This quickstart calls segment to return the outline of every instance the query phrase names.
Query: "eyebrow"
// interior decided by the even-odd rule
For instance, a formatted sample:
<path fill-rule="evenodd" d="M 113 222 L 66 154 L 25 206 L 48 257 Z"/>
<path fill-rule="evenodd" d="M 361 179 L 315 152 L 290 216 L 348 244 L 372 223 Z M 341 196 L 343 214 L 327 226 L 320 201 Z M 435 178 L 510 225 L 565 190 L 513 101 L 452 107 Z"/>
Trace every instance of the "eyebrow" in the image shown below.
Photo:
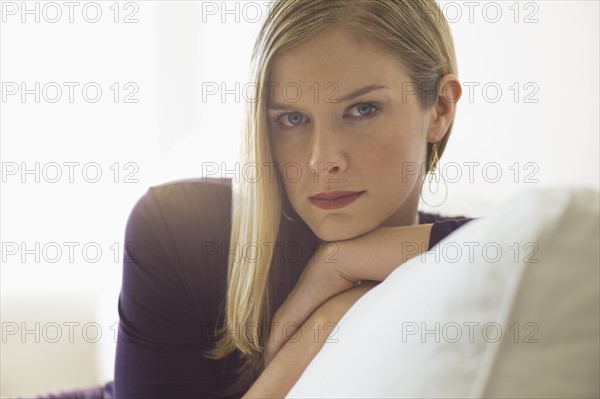
<path fill-rule="evenodd" d="M 388 87 L 381 85 L 376 84 L 373 84 L 360 88 L 332 102 L 343 102 L 352 100 L 356 98 L 364 95 L 373 91 L 381 89 L 388 89 Z M 277 103 L 268 103 L 267 106 L 268 109 L 277 110 L 282 110 L 291 108 L 293 107 L 285 104 Z"/>

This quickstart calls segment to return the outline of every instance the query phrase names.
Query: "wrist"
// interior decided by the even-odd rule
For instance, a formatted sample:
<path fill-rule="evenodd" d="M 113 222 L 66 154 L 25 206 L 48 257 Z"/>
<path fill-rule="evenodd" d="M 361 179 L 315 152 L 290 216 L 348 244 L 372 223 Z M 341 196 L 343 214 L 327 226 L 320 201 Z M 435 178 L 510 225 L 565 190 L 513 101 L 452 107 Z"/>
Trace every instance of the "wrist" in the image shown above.
<path fill-rule="evenodd" d="M 325 242 L 320 245 L 312 260 L 311 265 L 312 272 L 316 273 L 313 281 L 321 281 L 322 283 L 314 286 L 315 291 L 314 294 L 319 300 L 324 301 L 337 294 L 355 286 L 361 279 L 352 273 L 354 269 L 351 264 L 352 254 L 348 241 L 335 241 L 333 242 Z"/>
<path fill-rule="evenodd" d="M 339 243 L 340 249 L 340 258 L 342 259 L 345 272 L 358 280 L 383 281 L 393 270 L 413 257 L 427 250 L 432 224 L 421 224 L 420 225 L 389 227 L 380 227 L 356 238 Z"/>
<path fill-rule="evenodd" d="M 325 248 L 324 253 L 328 260 L 329 271 L 333 278 L 342 276 L 352 283 L 358 285 L 365 276 L 361 274 L 360 276 L 361 269 L 357 267 L 361 260 L 361 255 L 358 250 L 357 243 L 358 238 L 348 240 L 340 241 L 330 243 L 330 247 Z"/>

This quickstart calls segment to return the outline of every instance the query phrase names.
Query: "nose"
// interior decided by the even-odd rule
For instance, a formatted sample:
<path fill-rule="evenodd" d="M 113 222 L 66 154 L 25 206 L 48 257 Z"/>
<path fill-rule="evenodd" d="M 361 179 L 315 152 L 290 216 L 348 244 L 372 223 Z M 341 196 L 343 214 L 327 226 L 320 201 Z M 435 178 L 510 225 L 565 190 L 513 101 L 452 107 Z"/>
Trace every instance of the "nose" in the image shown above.
<path fill-rule="evenodd" d="M 330 178 L 337 174 L 346 170 L 347 166 L 347 161 L 338 139 L 330 132 L 315 131 L 314 139 L 309 164 L 310 169 L 315 174 L 315 178 L 320 177 L 326 177 Z"/>

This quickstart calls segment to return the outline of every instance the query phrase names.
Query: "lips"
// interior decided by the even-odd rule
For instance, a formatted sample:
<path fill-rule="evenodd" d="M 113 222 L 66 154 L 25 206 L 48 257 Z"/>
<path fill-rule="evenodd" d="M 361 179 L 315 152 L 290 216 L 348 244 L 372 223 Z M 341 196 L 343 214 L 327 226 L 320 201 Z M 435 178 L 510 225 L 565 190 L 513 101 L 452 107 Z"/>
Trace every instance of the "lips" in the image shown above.
<path fill-rule="evenodd" d="M 331 200 L 340 198 L 344 197 L 353 196 L 358 194 L 362 192 L 350 191 L 335 191 L 333 192 L 326 192 L 320 193 L 314 196 L 310 197 L 312 199 L 320 199 Z"/>
<path fill-rule="evenodd" d="M 317 195 L 310 198 L 311 202 L 316 206 L 322 209 L 326 210 L 337 209 L 342 208 L 350 204 L 360 197 L 365 192 L 364 191 L 360 192 L 341 192 L 321 193 Z M 330 199 L 326 198 L 329 197 Z"/>

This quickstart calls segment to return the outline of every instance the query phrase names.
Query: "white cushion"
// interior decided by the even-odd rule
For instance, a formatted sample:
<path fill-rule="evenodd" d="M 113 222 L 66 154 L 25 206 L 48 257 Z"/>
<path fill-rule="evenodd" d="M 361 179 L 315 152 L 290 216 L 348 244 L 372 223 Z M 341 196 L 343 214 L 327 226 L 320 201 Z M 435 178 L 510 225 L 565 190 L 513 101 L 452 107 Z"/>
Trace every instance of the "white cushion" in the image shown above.
<path fill-rule="evenodd" d="M 600 196 L 598 192 L 583 188 L 530 188 L 509 199 L 491 215 L 470 222 L 454 232 L 425 254 L 411 259 L 399 267 L 384 281 L 357 301 L 338 324 L 339 328 L 320 351 L 288 394 L 288 398 L 327 397 L 361 398 L 370 397 L 418 398 L 423 397 L 599 397 L 600 352 L 599 343 L 600 302 L 599 287 Z"/>

